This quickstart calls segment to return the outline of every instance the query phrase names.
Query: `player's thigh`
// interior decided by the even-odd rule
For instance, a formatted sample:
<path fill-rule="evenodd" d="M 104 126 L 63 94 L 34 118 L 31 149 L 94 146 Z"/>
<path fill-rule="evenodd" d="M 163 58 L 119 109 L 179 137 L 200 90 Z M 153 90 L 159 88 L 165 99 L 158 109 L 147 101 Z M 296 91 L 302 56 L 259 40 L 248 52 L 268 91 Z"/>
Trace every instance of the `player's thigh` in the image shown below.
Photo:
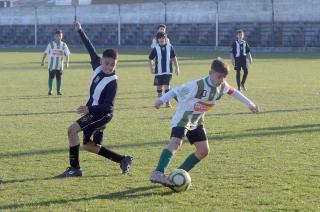
<path fill-rule="evenodd" d="M 169 86 L 172 78 L 172 75 L 163 75 L 162 84 L 166 86 Z"/>
<path fill-rule="evenodd" d="M 182 145 L 183 139 L 184 138 L 186 133 L 186 129 L 183 127 L 173 127 L 172 129 L 169 143 L 167 147 L 169 150 L 174 151 L 176 150 Z"/>
<path fill-rule="evenodd" d="M 48 72 L 49 76 L 50 79 L 54 79 L 55 75 L 55 74 L 54 70 L 50 70 L 49 68 Z"/>
<path fill-rule="evenodd" d="M 80 126 L 77 122 L 76 120 L 75 122 L 74 122 L 69 126 L 68 130 L 68 134 L 77 133 L 81 131 L 82 130 Z"/>
<path fill-rule="evenodd" d="M 61 69 L 59 70 L 55 70 L 55 75 L 58 80 L 61 80 L 62 74 L 62 70 Z"/>
<path fill-rule="evenodd" d="M 194 143 L 206 141 L 208 140 L 205 129 L 203 125 L 199 125 L 196 129 L 188 131 L 186 134 L 186 135 L 188 139 L 191 144 L 196 144 Z"/>

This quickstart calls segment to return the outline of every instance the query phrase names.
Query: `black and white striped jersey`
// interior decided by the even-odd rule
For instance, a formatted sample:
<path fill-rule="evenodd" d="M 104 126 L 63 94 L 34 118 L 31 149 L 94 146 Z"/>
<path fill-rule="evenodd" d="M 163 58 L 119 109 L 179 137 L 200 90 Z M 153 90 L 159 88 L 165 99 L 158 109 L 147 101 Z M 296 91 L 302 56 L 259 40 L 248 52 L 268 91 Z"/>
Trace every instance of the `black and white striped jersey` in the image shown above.
<path fill-rule="evenodd" d="M 234 58 L 242 58 L 246 57 L 246 55 L 250 52 L 250 48 L 248 43 L 245 41 L 244 40 L 240 41 L 239 42 L 238 40 L 234 42 L 232 46 L 231 53 L 233 54 Z"/>
<path fill-rule="evenodd" d="M 110 74 L 106 74 L 102 71 L 102 67 L 100 64 L 100 58 L 91 42 L 83 30 L 81 28 L 78 32 L 82 41 L 89 53 L 91 58 L 91 63 L 93 71 L 94 71 L 90 81 L 90 88 L 86 104 L 88 107 L 90 114 L 98 116 L 103 116 L 113 112 L 114 102 L 116 96 L 117 90 L 117 77 L 114 73 Z"/>
<path fill-rule="evenodd" d="M 157 75 L 172 74 L 172 58 L 176 57 L 175 52 L 173 46 L 169 43 L 165 44 L 167 45 L 161 46 L 158 44 L 154 47 L 149 56 L 150 61 L 151 60 L 155 59 L 155 74 Z"/>

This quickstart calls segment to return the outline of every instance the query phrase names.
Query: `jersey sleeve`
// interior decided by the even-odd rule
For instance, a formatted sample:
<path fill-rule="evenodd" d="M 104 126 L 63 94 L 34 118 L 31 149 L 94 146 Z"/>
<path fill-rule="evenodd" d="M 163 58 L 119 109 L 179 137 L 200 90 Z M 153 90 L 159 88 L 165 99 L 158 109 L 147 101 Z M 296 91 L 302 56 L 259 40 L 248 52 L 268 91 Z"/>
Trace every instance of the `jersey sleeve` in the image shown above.
<path fill-rule="evenodd" d="M 235 90 L 236 89 L 231 86 L 226 82 L 225 83 L 223 94 L 226 95 L 224 94 L 229 94 L 230 95 L 234 93 Z"/>
<path fill-rule="evenodd" d="M 250 51 L 250 47 L 248 43 L 246 41 L 246 53 L 249 53 Z"/>
<path fill-rule="evenodd" d="M 175 50 L 174 52 L 174 48 L 175 47 L 171 46 L 170 57 L 171 59 L 175 57 L 176 57 Z"/>
<path fill-rule="evenodd" d="M 197 93 L 198 87 L 196 81 L 192 81 L 184 84 L 173 89 L 173 91 L 175 94 L 178 100 L 178 102 L 183 102 L 195 97 L 196 93 Z"/>
<path fill-rule="evenodd" d="M 153 60 L 156 56 L 157 55 L 156 50 L 156 48 L 154 47 L 149 55 L 149 60 Z"/>
<path fill-rule="evenodd" d="M 100 58 L 97 53 L 93 45 L 89 39 L 86 34 L 83 30 L 84 29 L 80 29 L 78 32 L 82 41 L 90 55 L 91 60 L 91 64 L 94 71 L 97 67 L 101 66 L 100 65 Z"/>
<path fill-rule="evenodd" d="M 50 43 L 49 43 L 46 48 L 45 51 L 46 54 L 49 54 L 51 49 Z"/>
<path fill-rule="evenodd" d="M 64 43 L 64 54 L 65 56 L 69 56 L 71 54 L 69 49 L 66 43 Z"/>
<path fill-rule="evenodd" d="M 232 54 L 233 54 L 234 57 L 236 54 L 236 42 L 233 42 L 230 52 Z"/>

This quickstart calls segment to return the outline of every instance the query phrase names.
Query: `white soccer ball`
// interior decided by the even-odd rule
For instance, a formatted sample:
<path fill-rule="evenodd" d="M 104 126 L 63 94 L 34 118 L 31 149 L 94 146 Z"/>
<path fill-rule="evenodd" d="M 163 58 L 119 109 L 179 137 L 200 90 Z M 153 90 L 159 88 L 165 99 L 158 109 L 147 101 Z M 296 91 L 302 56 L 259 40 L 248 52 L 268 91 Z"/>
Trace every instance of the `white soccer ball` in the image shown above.
<path fill-rule="evenodd" d="M 188 190 L 191 185 L 191 178 L 188 172 L 182 169 L 176 169 L 168 177 L 170 181 L 174 183 L 174 185 L 172 188 L 174 191 L 179 192 L 185 191 Z"/>

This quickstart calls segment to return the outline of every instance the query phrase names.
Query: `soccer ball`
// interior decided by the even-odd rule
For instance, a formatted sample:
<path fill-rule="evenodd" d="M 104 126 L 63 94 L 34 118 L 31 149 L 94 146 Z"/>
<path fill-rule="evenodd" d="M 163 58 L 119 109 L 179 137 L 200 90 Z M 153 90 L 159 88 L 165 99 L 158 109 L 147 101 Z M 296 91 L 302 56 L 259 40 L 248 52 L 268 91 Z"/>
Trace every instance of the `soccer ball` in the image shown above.
<path fill-rule="evenodd" d="M 170 181 L 174 183 L 174 185 L 175 186 L 171 187 L 173 191 L 180 192 L 188 190 L 191 185 L 191 178 L 188 172 L 182 169 L 176 169 L 168 177 Z"/>

